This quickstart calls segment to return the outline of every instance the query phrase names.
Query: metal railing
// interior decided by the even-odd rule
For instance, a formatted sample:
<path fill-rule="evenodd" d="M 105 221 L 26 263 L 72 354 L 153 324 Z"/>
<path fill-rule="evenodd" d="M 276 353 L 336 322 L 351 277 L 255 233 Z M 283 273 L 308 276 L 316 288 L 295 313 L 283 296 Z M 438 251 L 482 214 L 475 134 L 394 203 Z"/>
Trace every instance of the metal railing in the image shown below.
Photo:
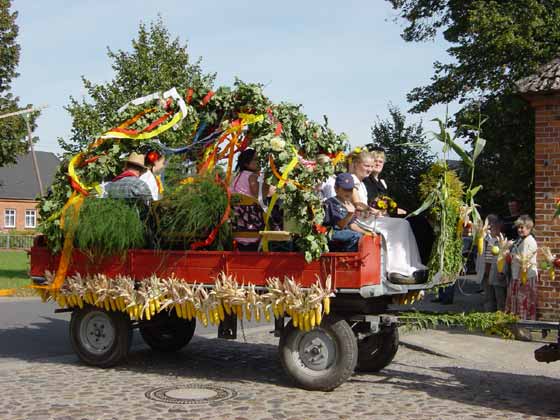
<path fill-rule="evenodd" d="M 34 236 L 30 235 L 10 235 L 0 234 L 0 249 L 28 249 L 32 248 Z"/>

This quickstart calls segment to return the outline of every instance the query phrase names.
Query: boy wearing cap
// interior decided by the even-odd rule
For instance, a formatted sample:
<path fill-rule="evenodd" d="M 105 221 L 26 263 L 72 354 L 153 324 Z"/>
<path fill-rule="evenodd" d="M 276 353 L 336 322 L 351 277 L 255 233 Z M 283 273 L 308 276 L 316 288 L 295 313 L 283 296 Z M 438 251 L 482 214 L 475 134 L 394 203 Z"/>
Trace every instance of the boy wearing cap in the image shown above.
<path fill-rule="evenodd" d="M 352 197 L 354 186 L 354 181 L 351 173 L 341 173 L 336 177 L 335 184 L 335 190 L 336 196 L 328 199 L 324 202 L 325 216 L 323 224 L 324 226 L 333 228 L 331 240 L 329 242 L 329 247 L 331 251 L 344 251 L 346 252 L 357 251 L 358 243 L 363 234 L 367 233 L 356 224 L 354 215 L 356 210 L 352 202 Z"/>

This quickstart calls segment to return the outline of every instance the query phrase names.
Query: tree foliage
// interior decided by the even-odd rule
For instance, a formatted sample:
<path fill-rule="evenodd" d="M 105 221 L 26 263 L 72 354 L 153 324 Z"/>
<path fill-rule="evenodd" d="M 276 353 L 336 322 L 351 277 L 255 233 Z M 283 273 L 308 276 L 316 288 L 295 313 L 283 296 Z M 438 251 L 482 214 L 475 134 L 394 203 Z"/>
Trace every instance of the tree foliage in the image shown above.
<path fill-rule="evenodd" d="M 17 23 L 16 25 L 17 12 L 11 10 L 11 0 L 0 0 L 0 115 L 11 113 L 20 110 L 19 98 L 14 96 L 11 92 L 11 82 L 19 75 L 16 70 L 19 63 L 20 53 L 20 47 L 17 43 L 17 38 L 19 30 Z M 0 167 L 10 163 L 16 163 L 17 156 L 27 152 L 28 146 L 26 139 L 27 133 L 25 123 L 22 116 L 15 116 L 0 119 Z M 31 124 L 34 125 L 34 118 L 31 118 Z"/>
<path fill-rule="evenodd" d="M 413 112 L 424 112 L 436 104 L 444 104 L 457 101 L 464 106 L 456 117 L 460 123 L 475 123 L 473 108 L 480 108 L 489 121 L 484 128 L 483 136 L 487 141 L 487 147 L 478 172 L 478 182 L 484 182 L 485 190 L 479 199 L 483 207 L 496 211 L 505 210 L 505 202 L 498 203 L 494 200 L 503 200 L 505 195 L 517 195 L 527 203 L 527 210 L 531 210 L 533 189 L 532 184 L 534 139 L 532 111 L 516 95 L 515 82 L 535 72 L 539 66 L 557 57 L 560 51 L 560 0 L 387 0 L 407 23 L 402 34 L 403 39 L 410 42 L 431 40 L 440 32 L 451 45 L 447 51 L 451 58 L 449 63 L 435 62 L 433 75 L 430 84 L 413 89 L 408 96 Z M 509 166 L 514 161 L 515 167 Z"/>
<path fill-rule="evenodd" d="M 96 136 L 120 123 L 124 117 L 115 111 L 129 101 L 153 92 L 164 91 L 176 87 L 183 96 L 187 87 L 195 89 L 195 97 L 202 96 L 211 88 L 215 77 L 213 74 L 204 74 L 200 67 L 200 60 L 192 63 L 187 52 L 187 44 L 181 44 L 178 38 L 172 39 L 160 17 L 148 27 L 144 24 L 140 25 L 137 38 L 132 41 L 132 51 L 113 51 L 108 47 L 108 56 L 112 62 L 112 67 L 115 73 L 114 79 L 108 83 L 96 84 L 83 76 L 82 80 L 90 98 L 80 100 L 70 97 L 70 103 L 65 109 L 70 113 L 73 122 L 71 136 L 67 141 L 59 137 L 59 143 L 63 150 L 74 154 L 89 144 Z M 186 123 L 177 130 L 170 130 L 163 134 L 164 143 L 171 145 L 179 143 L 191 134 L 184 131 L 190 128 Z"/>
<path fill-rule="evenodd" d="M 406 125 L 406 117 L 396 106 L 389 106 L 390 118 L 383 120 L 379 118 L 371 129 L 372 144 L 385 148 L 386 158 L 382 178 L 387 180 L 390 194 L 400 207 L 412 211 L 419 207 L 421 202 L 417 192 L 421 174 L 426 172 L 434 160 L 434 156 L 430 153 L 429 141 L 425 138 L 422 122 Z"/>

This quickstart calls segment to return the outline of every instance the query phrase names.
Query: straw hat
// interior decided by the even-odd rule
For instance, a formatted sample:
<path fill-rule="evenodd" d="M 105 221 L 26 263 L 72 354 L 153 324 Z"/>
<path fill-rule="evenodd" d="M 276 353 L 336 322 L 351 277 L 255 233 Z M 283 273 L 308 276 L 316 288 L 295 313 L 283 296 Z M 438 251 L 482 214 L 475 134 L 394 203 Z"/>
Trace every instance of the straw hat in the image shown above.
<path fill-rule="evenodd" d="M 136 152 L 132 152 L 127 158 L 125 162 L 141 168 L 146 169 L 145 162 L 145 156 Z"/>

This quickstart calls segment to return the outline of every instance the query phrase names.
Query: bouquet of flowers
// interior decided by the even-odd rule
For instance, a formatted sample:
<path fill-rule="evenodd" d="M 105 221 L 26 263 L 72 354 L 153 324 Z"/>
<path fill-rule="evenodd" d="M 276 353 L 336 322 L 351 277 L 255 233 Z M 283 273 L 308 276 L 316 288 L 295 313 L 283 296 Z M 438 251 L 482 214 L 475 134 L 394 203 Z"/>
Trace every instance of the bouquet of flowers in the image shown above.
<path fill-rule="evenodd" d="M 396 202 L 390 197 L 385 195 L 382 195 L 375 198 L 370 205 L 370 206 L 374 208 L 382 211 L 391 215 L 396 214 L 398 207 Z"/>

